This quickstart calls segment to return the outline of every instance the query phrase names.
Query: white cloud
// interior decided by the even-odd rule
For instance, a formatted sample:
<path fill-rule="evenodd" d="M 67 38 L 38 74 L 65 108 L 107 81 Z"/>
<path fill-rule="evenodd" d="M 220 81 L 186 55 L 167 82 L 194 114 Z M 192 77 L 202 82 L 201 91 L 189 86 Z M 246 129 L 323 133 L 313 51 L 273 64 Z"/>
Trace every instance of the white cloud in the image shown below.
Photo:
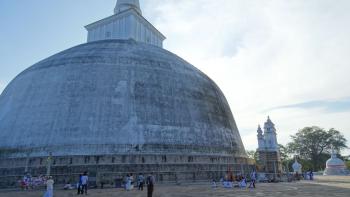
<path fill-rule="evenodd" d="M 145 15 L 168 37 L 165 47 L 193 64 L 210 76 L 221 88 L 225 94 L 230 104 L 247 149 L 255 148 L 251 141 L 255 135 L 257 124 L 263 124 L 268 114 L 264 110 L 273 107 L 315 100 L 344 98 L 350 96 L 350 80 L 348 76 L 350 72 L 350 57 L 348 53 L 350 49 L 350 28 L 347 24 L 350 19 L 350 1 L 311 0 L 281 1 L 274 0 L 268 1 L 252 0 L 248 1 L 230 0 L 199 0 L 195 1 L 181 0 L 170 0 L 166 1 L 152 0 L 145 3 Z M 285 143 L 289 140 L 288 136 L 304 126 L 317 125 L 327 128 L 334 127 L 342 131 L 350 141 L 350 126 L 347 122 L 350 113 L 335 113 L 329 114 L 323 111 L 295 109 L 283 109 L 269 112 L 279 131 L 279 139 L 281 143 Z"/>

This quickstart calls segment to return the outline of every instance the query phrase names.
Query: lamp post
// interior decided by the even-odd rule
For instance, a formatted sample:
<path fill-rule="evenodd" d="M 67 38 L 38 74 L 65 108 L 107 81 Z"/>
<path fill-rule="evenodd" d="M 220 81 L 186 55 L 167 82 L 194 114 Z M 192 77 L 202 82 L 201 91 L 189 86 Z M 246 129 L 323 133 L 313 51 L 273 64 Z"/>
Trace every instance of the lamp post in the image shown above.
<path fill-rule="evenodd" d="M 24 169 L 26 175 L 29 171 L 29 159 L 30 153 L 28 153 L 26 154 L 26 158 L 25 171 Z"/>
<path fill-rule="evenodd" d="M 46 176 L 50 176 L 51 172 L 52 157 L 52 153 L 50 152 L 48 157 L 47 160 L 46 167 L 47 169 Z"/>

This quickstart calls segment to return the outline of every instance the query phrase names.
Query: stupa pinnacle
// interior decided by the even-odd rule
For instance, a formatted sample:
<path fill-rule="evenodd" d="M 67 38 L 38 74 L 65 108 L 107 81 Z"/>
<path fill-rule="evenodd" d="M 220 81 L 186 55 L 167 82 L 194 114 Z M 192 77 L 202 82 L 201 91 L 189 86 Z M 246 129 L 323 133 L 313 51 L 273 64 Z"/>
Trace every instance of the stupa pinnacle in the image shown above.
<path fill-rule="evenodd" d="M 118 0 L 116 6 L 114 10 L 114 15 L 103 19 L 86 26 L 88 33 L 88 37 L 87 41 L 92 42 L 102 40 L 119 39 L 123 40 L 127 40 L 131 39 L 135 41 L 157 46 L 159 47 L 163 47 L 163 41 L 167 38 L 159 31 L 149 22 L 142 16 L 142 12 L 140 7 L 139 0 Z"/>
<path fill-rule="evenodd" d="M 114 10 L 114 14 L 118 14 L 122 12 L 130 9 L 135 9 L 141 16 L 142 14 L 142 10 L 141 12 L 139 0 L 118 0 L 116 6 Z"/>

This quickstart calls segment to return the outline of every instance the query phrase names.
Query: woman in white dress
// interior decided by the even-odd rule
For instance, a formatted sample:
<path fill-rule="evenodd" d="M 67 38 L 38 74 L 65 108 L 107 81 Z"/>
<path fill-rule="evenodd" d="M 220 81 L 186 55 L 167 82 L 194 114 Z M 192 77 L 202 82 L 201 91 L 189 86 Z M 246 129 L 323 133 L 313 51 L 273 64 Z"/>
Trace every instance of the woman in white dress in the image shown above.
<path fill-rule="evenodd" d="M 126 182 L 126 190 L 129 191 L 131 190 L 131 180 L 130 175 L 127 175 Z"/>
<path fill-rule="evenodd" d="M 53 189 L 54 181 L 51 176 L 49 177 L 48 178 L 46 182 L 47 189 L 45 195 L 44 193 L 44 197 L 53 197 Z"/>

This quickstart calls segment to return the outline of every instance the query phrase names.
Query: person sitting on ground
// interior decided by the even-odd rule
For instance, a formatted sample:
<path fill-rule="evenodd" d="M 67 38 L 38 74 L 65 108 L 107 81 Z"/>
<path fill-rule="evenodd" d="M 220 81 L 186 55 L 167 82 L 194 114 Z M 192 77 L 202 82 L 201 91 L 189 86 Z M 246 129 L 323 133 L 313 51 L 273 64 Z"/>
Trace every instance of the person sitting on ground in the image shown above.
<path fill-rule="evenodd" d="M 75 188 L 70 184 L 70 183 L 69 181 L 68 183 L 64 185 L 63 189 L 66 190 L 71 190 Z"/>

